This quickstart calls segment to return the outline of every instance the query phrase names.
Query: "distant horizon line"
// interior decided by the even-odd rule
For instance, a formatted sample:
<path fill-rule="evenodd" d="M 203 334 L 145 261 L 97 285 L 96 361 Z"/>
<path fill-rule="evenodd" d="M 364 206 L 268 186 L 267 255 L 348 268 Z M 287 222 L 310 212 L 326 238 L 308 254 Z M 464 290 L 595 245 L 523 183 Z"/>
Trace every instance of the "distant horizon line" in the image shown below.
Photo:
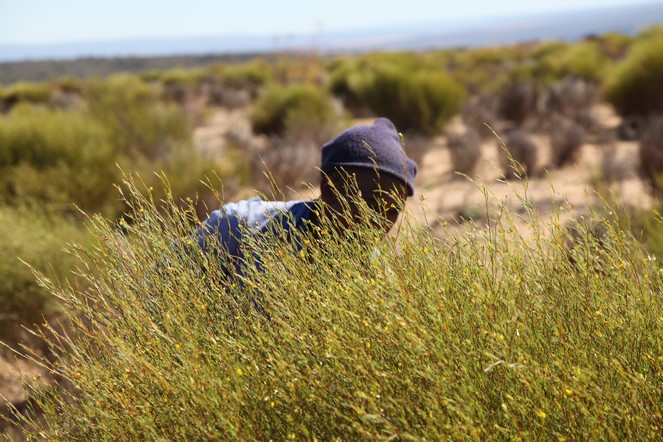
<path fill-rule="evenodd" d="M 79 44 L 108 44 L 133 42 L 152 43 L 161 42 L 169 40 L 193 40 L 217 38 L 251 38 L 262 39 L 269 38 L 273 39 L 282 38 L 308 38 L 327 35 L 391 31 L 395 31 L 399 28 L 410 28 L 416 26 L 431 26 L 452 24 L 459 27 L 489 23 L 526 19 L 543 18 L 549 18 L 590 11 L 600 11 L 619 10 L 651 6 L 663 6 L 663 0 L 641 0 L 629 5 L 590 6 L 579 9 L 569 9 L 550 12 L 543 12 L 494 16 L 490 17 L 485 16 L 469 17 L 458 19 L 449 19 L 392 23 L 363 27 L 335 28 L 321 31 L 282 33 L 242 32 L 206 34 L 143 36 L 138 35 L 115 38 L 83 39 L 75 40 L 70 39 L 55 41 L 29 42 L 0 41 L 0 50 L 4 47 L 21 48 L 36 48 L 54 46 L 65 46 Z"/>
<path fill-rule="evenodd" d="M 312 50 L 322 54 L 356 53 L 371 51 L 417 51 L 435 49 L 507 45 L 535 41 L 578 41 L 585 37 L 613 32 L 634 36 L 646 28 L 663 24 L 663 2 L 658 1 L 626 6 L 606 6 L 546 13 L 537 13 L 495 18 L 475 18 L 462 21 L 436 21 L 401 23 L 396 26 L 379 26 L 305 34 L 292 34 L 288 37 L 268 34 L 222 34 L 202 36 L 139 37 L 99 41 L 53 42 L 42 44 L 0 44 L 0 63 L 72 60 L 84 58 L 129 58 L 205 56 L 282 53 Z"/>

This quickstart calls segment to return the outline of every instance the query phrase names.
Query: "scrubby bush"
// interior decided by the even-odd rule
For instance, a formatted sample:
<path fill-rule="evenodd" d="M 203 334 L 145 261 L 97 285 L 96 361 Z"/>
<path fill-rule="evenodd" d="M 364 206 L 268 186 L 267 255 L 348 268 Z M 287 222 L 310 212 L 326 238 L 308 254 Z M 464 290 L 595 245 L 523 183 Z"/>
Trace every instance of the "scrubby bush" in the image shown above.
<path fill-rule="evenodd" d="M 274 75 L 273 68 L 266 61 L 258 60 L 253 62 L 234 65 L 218 65 L 211 67 L 208 71 L 207 79 L 206 83 L 209 90 L 209 103 L 224 106 L 231 108 L 246 106 L 255 100 L 263 88 L 274 81 Z"/>
<path fill-rule="evenodd" d="M 332 92 L 352 108 L 366 108 L 374 115 L 384 116 L 392 120 L 400 130 L 431 134 L 439 131 L 447 120 L 458 112 L 461 103 L 465 96 L 463 88 L 450 76 L 441 70 L 435 71 L 428 69 L 414 71 L 393 63 L 384 63 L 377 64 L 359 64 L 356 71 L 348 67 L 332 74 L 331 87 Z"/>
<path fill-rule="evenodd" d="M 19 103 L 46 104 L 49 102 L 51 95 L 51 88 L 49 84 L 45 83 L 37 83 L 19 82 L 11 85 L 1 91 L 0 101 L 4 102 L 6 107 L 10 108 Z"/>
<path fill-rule="evenodd" d="M 560 56 L 555 58 L 555 76 L 558 78 L 563 78 L 568 76 L 593 82 L 599 82 L 603 77 L 608 64 L 607 57 L 603 55 L 597 42 L 590 41 L 573 44 Z"/>
<path fill-rule="evenodd" d="M 313 132 L 334 124 L 337 118 L 330 96 L 322 90 L 314 86 L 306 84 L 296 84 L 287 86 L 273 86 L 264 90 L 254 105 L 253 111 L 251 115 L 251 121 L 254 132 L 261 134 L 265 134 L 281 136 L 285 135 L 287 128 L 297 126 L 308 126 Z"/>
<path fill-rule="evenodd" d="M 117 150 L 136 158 L 144 157 L 153 160 L 168 154 L 180 144 L 191 142 L 192 130 L 183 109 L 171 103 L 159 102 L 159 89 L 142 81 L 136 76 L 121 74 L 109 78 L 90 82 L 85 92 L 88 109 L 91 116 L 102 124 L 109 133 L 110 140 Z"/>
<path fill-rule="evenodd" d="M 634 40 L 638 43 L 648 40 L 657 39 L 663 36 L 663 25 L 654 25 L 646 28 L 637 34 Z"/>
<path fill-rule="evenodd" d="M 251 187 L 268 196 L 282 198 L 281 193 L 275 189 L 287 190 L 289 189 L 302 190 L 312 186 L 317 187 L 320 180 L 320 144 L 307 140 L 298 140 L 294 138 L 287 138 L 271 137 L 264 152 L 254 156 L 251 160 L 252 180 Z"/>
<path fill-rule="evenodd" d="M 258 60 L 250 63 L 236 65 L 222 66 L 220 69 L 220 74 L 223 85 L 234 88 L 247 88 L 256 92 L 263 86 L 267 85 L 273 81 L 273 74 L 271 66 L 267 62 Z"/>
<path fill-rule="evenodd" d="M 73 350 L 49 367 L 72 383 L 74 393 L 45 391 L 34 399 L 45 413 L 43 420 L 22 420 L 22 428 L 30 437 L 66 440 L 146 440 L 345 439 L 482 440 L 528 438 L 537 439 L 656 439 L 660 428 L 660 364 L 663 305 L 663 272 L 629 234 L 609 224 L 601 244 L 588 231 L 569 253 L 557 219 L 543 225 L 534 212 L 518 215 L 532 223 L 522 237 L 510 221 L 514 214 L 505 209 L 487 232 L 470 228 L 455 235 L 444 231 L 442 241 L 425 229 L 404 226 L 398 245 L 366 226 L 337 239 L 330 224 L 324 222 L 315 236 L 300 238 L 300 252 L 267 235 L 245 245 L 259 248 L 260 266 L 248 259 L 243 280 L 225 279 L 218 258 L 189 250 L 185 240 L 173 247 L 173 239 L 188 235 L 187 214 L 174 208 L 160 215 L 150 202 L 136 202 L 136 218 L 125 235 L 100 219 L 93 227 L 97 247 L 89 252 L 98 274 L 87 293 L 50 287 L 82 314 L 74 317 Z"/>
<path fill-rule="evenodd" d="M 536 171 L 538 156 L 538 149 L 536 144 L 528 133 L 521 129 L 515 129 L 508 132 L 504 141 L 504 144 L 499 147 L 502 168 L 504 175 L 508 178 L 522 178 L 529 175 L 533 175 Z"/>
<path fill-rule="evenodd" d="M 561 167 L 571 163 L 576 160 L 579 150 L 583 143 L 585 134 L 582 128 L 570 119 L 563 118 L 561 119 L 556 119 L 551 126 L 549 132 L 552 157 L 552 163 L 554 167 Z"/>
<path fill-rule="evenodd" d="M 367 104 L 362 102 L 361 98 L 358 93 L 360 86 L 360 82 L 364 81 L 364 73 L 367 69 L 366 64 L 354 59 L 343 59 L 332 62 L 328 68 L 329 74 L 328 87 L 332 94 L 341 100 L 346 109 L 356 116 L 363 117 L 370 114 Z"/>
<path fill-rule="evenodd" d="M 470 175 L 473 173 L 477 163 L 480 158 L 482 141 L 481 138 L 476 130 L 470 128 L 461 134 L 450 134 L 447 138 L 447 144 L 451 154 L 451 160 L 454 172 L 459 172 L 466 175 Z"/>
<path fill-rule="evenodd" d="M 601 49 L 601 52 L 611 60 L 619 60 L 625 55 L 633 42 L 633 37 L 627 35 L 614 32 L 611 32 L 600 35 L 598 38 L 598 43 Z"/>
<path fill-rule="evenodd" d="M 99 211 L 111 216 L 117 209 L 117 203 L 114 197 L 113 183 L 117 181 L 115 163 L 118 157 L 103 127 L 96 121 L 79 112 L 69 112 L 38 110 L 27 107 L 17 107 L 8 115 L 0 118 L 0 200 L 6 204 L 19 205 L 27 201 L 69 213 L 75 211 L 74 204 L 87 211 Z"/>
<path fill-rule="evenodd" d="M 663 113 L 663 74 L 663 36 L 654 38 L 645 39 L 635 44 L 625 59 L 619 63 L 612 74 L 607 78 L 604 91 L 606 99 L 611 103 L 622 116 L 636 116 L 654 113 Z"/>
<path fill-rule="evenodd" d="M 596 128 L 597 122 L 593 114 L 593 106 L 597 103 L 599 92 L 599 88 L 595 83 L 580 79 L 571 77 L 565 77 L 560 81 L 555 82 L 548 85 L 543 92 L 538 104 L 538 116 L 544 123 L 551 121 L 556 117 L 565 117 L 573 120 L 590 131 Z"/>
<path fill-rule="evenodd" d="M 141 174 L 146 183 L 155 187 L 160 180 L 153 172 L 166 171 L 172 180 L 172 187 L 175 198 L 198 194 L 202 199 L 210 200 L 210 192 L 199 181 L 206 176 L 213 176 L 214 163 L 203 159 L 193 146 L 191 130 L 180 109 L 173 105 L 165 105 L 156 101 L 151 88 L 130 77 L 118 77 L 105 84 L 101 81 L 91 86 L 91 97 L 86 108 L 79 111 L 55 111 L 22 105 L 14 107 L 11 113 L 0 118 L 0 202 L 16 205 L 27 201 L 37 203 L 55 211 L 77 214 L 76 206 L 87 212 L 98 212 L 110 217 L 118 216 L 125 208 L 115 196 L 114 186 L 119 180 L 118 166 Z"/>
<path fill-rule="evenodd" d="M 54 83 L 54 87 L 58 90 L 65 93 L 74 94 L 82 94 L 84 87 L 84 85 L 82 81 L 74 77 L 68 76 L 64 76 L 56 79 Z"/>
<path fill-rule="evenodd" d="M 538 95 L 538 91 L 536 85 L 530 82 L 522 82 L 516 81 L 505 87 L 499 94 L 499 113 L 503 118 L 516 124 L 521 125 L 530 117 L 535 115 Z"/>
<path fill-rule="evenodd" d="M 657 194 L 663 187 L 663 116 L 658 116 L 651 119 L 647 124 L 641 139 L 639 153 L 641 167 L 653 189 Z"/>
<path fill-rule="evenodd" d="M 163 95 L 165 99 L 183 105 L 192 99 L 196 91 L 196 87 L 201 83 L 204 77 L 204 71 L 200 69 L 180 69 L 168 70 L 160 75 L 160 80 L 163 87 Z"/>
<path fill-rule="evenodd" d="M 269 134 L 267 148 L 251 159 L 252 174 L 255 178 L 254 187 L 269 195 L 274 185 L 280 189 L 301 188 L 302 183 L 317 184 L 319 177 L 320 146 L 332 138 L 339 129 L 339 117 L 332 103 L 331 96 L 323 90 L 311 85 L 303 84 L 297 84 L 288 86 L 274 86 L 266 89 L 255 104 L 252 117 L 254 131 Z"/>
<path fill-rule="evenodd" d="M 494 132 L 497 119 L 498 98 L 494 95 L 476 96 L 472 97 L 464 103 L 461 109 L 461 114 L 464 124 L 476 131 L 483 139 L 494 138 Z"/>
<path fill-rule="evenodd" d="M 12 208 L 0 205 L 0 291 L 0 339 L 9 340 L 16 338 L 22 327 L 43 322 L 42 316 L 54 314 L 59 310 L 56 298 L 38 283 L 30 266 L 51 278 L 56 278 L 60 281 L 78 279 L 73 273 L 74 268 L 79 262 L 70 254 L 66 254 L 63 250 L 70 241 L 85 245 L 87 235 L 84 227 L 56 215 L 51 214 L 42 206 Z"/>

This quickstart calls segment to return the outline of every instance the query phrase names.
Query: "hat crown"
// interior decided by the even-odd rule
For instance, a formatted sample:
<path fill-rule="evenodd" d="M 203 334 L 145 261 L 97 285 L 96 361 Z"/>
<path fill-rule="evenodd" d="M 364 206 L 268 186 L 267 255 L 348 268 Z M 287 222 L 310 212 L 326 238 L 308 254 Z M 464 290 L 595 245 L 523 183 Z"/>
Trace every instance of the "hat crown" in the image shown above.
<path fill-rule="evenodd" d="M 338 167 L 356 167 L 376 169 L 380 172 L 388 173 L 402 180 L 408 186 L 408 196 L 412 195 L 414 191 L 413 183 L 417 172 L 417 165 L 412 159 L 408 158 L 402 145 L 400 135 L 391 121 L 386 118 L 379 118 L 373 124 L 352 127 L 344 131 L 322 147 L 321 171 L 327 174 Z"/>

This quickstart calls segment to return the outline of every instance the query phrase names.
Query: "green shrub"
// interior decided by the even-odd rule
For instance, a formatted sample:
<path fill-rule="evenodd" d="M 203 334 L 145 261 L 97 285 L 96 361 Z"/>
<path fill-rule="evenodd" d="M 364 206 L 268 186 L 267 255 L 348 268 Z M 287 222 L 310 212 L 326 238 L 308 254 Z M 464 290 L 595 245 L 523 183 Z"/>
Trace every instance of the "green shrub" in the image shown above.
<path fill-rule="evenodd" d="M 251 116 L 251 121 L 254 132 L 262 134 L 279 135 L 284 135 L 288 126 L 298 124 L 302 122 L 313 128 L 323 127 L 334 122 L 337 118 L 329 95 L 315 86 L 304 84 L 295 84 L 287 86 L 273 86 L 263 91 L 254 106 Z"/>
<path fill-rule="evenodd" d="M 330 87 L 333 93 L 343 99 L 346 104 L 355 108 L 360 106 L 369 109 L 373 115 L 388 117 L 402 131 L 410 130 L 430 134 L 439 131 L 447 120 L 458 112 L 461 103 L 465 96 L 463 88 L 447 74 L 442 71 L 422 70 L 413 71 L 395 63 L 387 63 L 369 64 L 358 65 L 358 70 L 347 66 L 332 75 Z"/>
<path fill-rule="evenodd" d="M 621 59 L 626 53 L 632 44 L 634 39 L 630 36 L 613 32 L 609 32 L 598 37 L 598 41 L 602 53 L 609 58 L 613 60 Z"/>
<path fill-rule="evenodd" d="M 560 55 L 555 57 L 554 66 L 554 74 L 557 79 L 563 78 L 568 76 L 595 82 L 600 82 L 604 76 L 608 63 L 606 56 L 602 53 L 598 44 L 593 42 L 583 42 L 572 45 Z"/>
<path fill-rule="evenodd" d="M 9 108 L 19 103 L 45 104 L 49 102 L 51 97 L 51 87 L 46 83 L 37 83 L 19 82 L 11 85 L 2 90 L 2 95 L 0 98 L 5 104 Z"/>
<path fill-rule="evenodd" d="M 78 260 L 63 251 L 68 242 L 84 244 L 87 236 L 84 227 L 47 212 L 43 207 L 25 208 L 15 208 L 0 206 L 0 287 L 0 339 L 14 339 L 20 330 L 20 324 L 29 326 L 43 322 L 42 317 L 57 312 L 59 308 L 55 297 L 45 289 L 40 286 L 31 269 L 27 264 L 51 278 L 56 278 L 62 281 L 77 279 L 72 272 Z"/>
<path fill-rule="evenodd" d="M 89 251 L 98 275 L 87 293 L 50 287 L 82 314 L 74 317 L 73 349 L 52 368 L 72 383 L 75 393 L 46 391 L 35 399 L 45 414 L 43 420 L 22 421 L 23 429 L 31 436 L 59 440 L 158 440 L 411 439 L 415 440 L 588 439 L 649 440 L 658 437 L 661 423 L 660 399 L 662 392 L 660 357 L 663 353 L 663 271 L 627 233 L 603 221 L 607 235 L 599 242 L 581 221 L 573 250 L 566 249 L 558 219 L 546 225 L 531 211 L 516 215 L 532 222 L 522 237 L 510 221 L 515 215 L 501 206 L 499 221 L 485 231 L 475 228 L 437 238 L 427 229 L 404 227 L 398 245 L 365 226 L 340 238 L 330 234 L 333 225 L 323 224 L 316 238 L 303 238 L 301 254 L 269 238 L 255 239 L 261 250 L 261 272 L 249 262 L 242 282 L 223 278 L 219 260 L 193 250 L 185 254 L 186 240 L 173 247 L 173 238 L 187 236 L 187 214 L 174 208 L 159 216 L 150 201 L 135 201 L 136 218 L 125 235 L 103 220 L 94 221 L 95 248 Z"/>
<path fill-rule="evenodd" d="M 635 42 L 642 42 L 648 40 L 657 39 L 663 37 L 663 25 L 655 25 L 649 27 L 638 33 L 635 38 Z"/>
<path fill-rule="evenodd" d="M 486 94 L 495 92 L 505 80 L 513 66 L 522 64 L 520 52 L 517 47 L 501 47 L 497 48 L 480 48 L 464 50 L 445 66 L 457 81 L 464 86 L 473 94 Z"/>
<path fill-rule="evenodd" d="M 355 59 L 343 59 L 335 61 L 329 65 L 328 69 L 330 73 L 328 81 L 328 87 L 331 93 L 342 100 L 345 107 L 358 116 L 364 116 L 368 110 L 365 104 L 361 100 L 358 93 L 359 83 L 365 74 L 362 72 L 366 70 L 366 66 Z"/>
<path fill-rule="evenodd" d="M 163 87 L 163 97 L 167 100 L 175 102 L 182 106 L 192 99 L 196 90 L 196 87 L 200 85 L 206 74 L 204 70 L 200 69 L 189 69 L 177 68 L 162 73 L 160 77 L 161 83 Z"/>
<path fill-rule="evenodd" d="M 144 157 L 154 160 L 171 152 L 179 144 L 191 142 L 192 130 L 182 108 L 172 103 L 164 103 L 159 101 L 160 90 L 142 81 L 137 77 L 126 74 L 119 74 L 104 80 L 97 80 L 90 82 L 85 93 L 90 115 L 102 124 L 109 133 L 109 138 L 118 151 L 134 158 Z"/>
<path fill-rule="evenodd" d="M 14 205 L 32 202 L 61 211 L 75 212 L 74 204 L 87 211 L 100 211 L 112 216 L 118 206 L 115 202 L 113 184 L 117 179 L 115 164 L 118 158 L 103 127 L 94 120 L 79 112 L 68 112 L 39 110 L 18 106 L 8 115 L 0 118 L 0 201 Z"/>
<path fill-rule="evenodd" d="M 626 116 L 646 115 L 652 113 L 663 113 L 663 74 L 663 37 L 649 38 L 635 44 L 625 59 L 621 62 L 607 79 L 605 86 L 605 97 L 616 109 L 621 115 Z"/>
<path fill-rule="evenodd" d="M 160 76 L 161 82 L 165 85 L 174 85 L 195 86 L 205 77 L 205 71 L 201 69 L 192 69 L 176 68 L 163 72 Z"/>
<path fill-rule="evenodd" d="M 60 77 L 54 81 L 54 86 L 62 92 L 69 93 L 81 94 L 83 92 L 84 86 L 82 81 L 74 77 L 69 76 Z"/>
<path fill-rule="evenodd" d="M 215 162 L 204 159 L 192 144 L 192 131 L 180 107 L 160 102 L 158 98 L 159 91 L 132 76 L 116 76 L 107 81 L 95 80 L 86 88 L 87 105 L 79 111 L 56 111 L 33 108 L 27 105 L 16 105 L 10 114 L 0 117 L 0 202 L 13 205 L 38 204 L 53 211 L 79 214 L 76 206 L 88 213 L 100 213 L 112 218 L 120 215 L 125 208 L 116 197 L 115 185 L 120 179 L 118 167 L 140 173 L 147 186 L 160 187 L 160 181 L 155 172 L 165 172 L 170 176 L 173 195 L 176 199 L 197 195 L 202 216 L 204 204 L 215 202 L 212 193 L 201 181 L 205 176 L 214 177 Z M 228 184 L 228 190 L 231 194 L 237 186 Z"/>
<path fill-rule="evenodd" d="M 273 81 L 273 74 L 271 66 L 267 63 L 263 61 L 256 61 L 249 63 L 241 64 L 237 65 L 223 66 L 220 72 L 222 84 L 229 87 L 236 88 L 246 88 L 257 91 L 261 87 L 266 85 Z"/>

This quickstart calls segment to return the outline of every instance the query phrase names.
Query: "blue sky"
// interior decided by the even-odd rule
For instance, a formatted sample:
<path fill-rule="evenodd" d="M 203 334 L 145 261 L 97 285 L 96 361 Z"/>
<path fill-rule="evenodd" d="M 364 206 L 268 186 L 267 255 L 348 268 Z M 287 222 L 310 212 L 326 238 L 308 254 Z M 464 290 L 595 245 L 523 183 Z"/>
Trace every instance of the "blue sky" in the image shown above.
<path fill-rule="evenodd" d="M 661 3 L 651 0 L 556 0 L 549 2 L 539 2 L 531 0 L 383 0 L 379 1 L 337 0 L 322 2 L 295 0 L 250 1 L 246 0 L 223 1 L 199 0 L 178 1 L 130 0 L 0 0 L 0 44 L 32 44 L 89 41 L 102 41 L 135 38 L 189 37 L 237 34 L 254 34 L 276 36 L 311 34 L 328 31 L 371 28 L 402 24 L 461 21 L 585 9 L 598 6 L 629 5 L 635 3 Z"/>

